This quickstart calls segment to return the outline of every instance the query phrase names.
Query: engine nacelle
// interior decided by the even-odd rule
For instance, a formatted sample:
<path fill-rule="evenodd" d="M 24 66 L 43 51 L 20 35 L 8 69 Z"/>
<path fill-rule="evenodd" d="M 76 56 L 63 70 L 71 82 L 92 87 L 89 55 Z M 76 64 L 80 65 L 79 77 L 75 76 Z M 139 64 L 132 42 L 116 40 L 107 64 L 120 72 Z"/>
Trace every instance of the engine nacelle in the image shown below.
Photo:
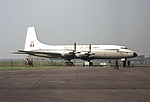
<path fill-rule="evenodd" d="M 89 56 L 88 52 L 82 52 L 74 54 L 77 55 L 75 56 L 81 58 L 84 57 L 88 57 Z"/>

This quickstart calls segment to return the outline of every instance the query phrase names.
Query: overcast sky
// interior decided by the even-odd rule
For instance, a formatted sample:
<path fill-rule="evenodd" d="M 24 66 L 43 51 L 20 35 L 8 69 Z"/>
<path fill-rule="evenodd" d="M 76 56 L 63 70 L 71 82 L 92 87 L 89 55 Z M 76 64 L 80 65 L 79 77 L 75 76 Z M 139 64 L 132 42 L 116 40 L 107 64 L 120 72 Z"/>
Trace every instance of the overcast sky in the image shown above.
<path fill-rule="evenodd" d="M 150 0 L 0 0 L 0 58 L 20 58 L 23 56 L 13 55 L 10 54 L 11 51 L 16 51 L 19 49 L 24 49 L 25 40 L 27 29 L 30 25 L 36 27 L 37 34 L 39 39 L 43 42 L 49 44 L 73 44 L 75 41 L 79 44 L 113 44 L 124 45 L 140 54 L 150 55 Z"/>

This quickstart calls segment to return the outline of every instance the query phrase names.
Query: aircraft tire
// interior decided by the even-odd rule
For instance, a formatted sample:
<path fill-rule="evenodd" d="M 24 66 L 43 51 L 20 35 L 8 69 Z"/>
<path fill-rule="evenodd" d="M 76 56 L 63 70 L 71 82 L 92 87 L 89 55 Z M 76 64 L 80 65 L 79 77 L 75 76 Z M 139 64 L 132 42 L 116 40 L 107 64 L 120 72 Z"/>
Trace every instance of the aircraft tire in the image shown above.
<path fill-rule="evenodd" d="M 65 62 L 64 65 L 67 66 L 73 66 L 73 62 Z"/>
<path fill-rule="evenodd" d="M 93 64 L 94 63 L 90 62 L 89 66 L 93 66 Z"/>

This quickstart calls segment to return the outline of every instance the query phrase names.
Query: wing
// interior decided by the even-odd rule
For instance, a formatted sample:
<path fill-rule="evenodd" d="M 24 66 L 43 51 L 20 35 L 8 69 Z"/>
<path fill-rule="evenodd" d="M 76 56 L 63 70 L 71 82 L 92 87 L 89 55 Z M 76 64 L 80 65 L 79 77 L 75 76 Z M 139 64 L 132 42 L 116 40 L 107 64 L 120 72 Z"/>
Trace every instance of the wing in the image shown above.
<path fill-rule="evenodd" d="M 18 52 L 13 52 L 13 54 L 27 54 L 40 57 L 54 58 L 57 58 L 62 57 L 61 53 L 53 52 L 44 52 L 34 51 L 30 51 L 18 50 Z"/>

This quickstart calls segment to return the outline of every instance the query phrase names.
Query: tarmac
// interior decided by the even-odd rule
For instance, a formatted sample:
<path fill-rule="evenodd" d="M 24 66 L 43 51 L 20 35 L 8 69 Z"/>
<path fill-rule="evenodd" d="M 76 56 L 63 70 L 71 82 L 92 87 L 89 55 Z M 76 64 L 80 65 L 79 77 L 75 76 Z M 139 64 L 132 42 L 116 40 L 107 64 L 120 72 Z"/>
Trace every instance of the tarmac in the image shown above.
<path fill-rule="evenodd" d="M 88 67 L 74 66 L 74 67 L 52 68 L 46 69 L 24 70 L 16 70 L 4 71 L 0 71 L 0 102 L 149 102 L 150 100 L 150 67 L 144 67 L 122 68 L 122 67 L 118 70 L 114 70 L 113 67 Z"/>

